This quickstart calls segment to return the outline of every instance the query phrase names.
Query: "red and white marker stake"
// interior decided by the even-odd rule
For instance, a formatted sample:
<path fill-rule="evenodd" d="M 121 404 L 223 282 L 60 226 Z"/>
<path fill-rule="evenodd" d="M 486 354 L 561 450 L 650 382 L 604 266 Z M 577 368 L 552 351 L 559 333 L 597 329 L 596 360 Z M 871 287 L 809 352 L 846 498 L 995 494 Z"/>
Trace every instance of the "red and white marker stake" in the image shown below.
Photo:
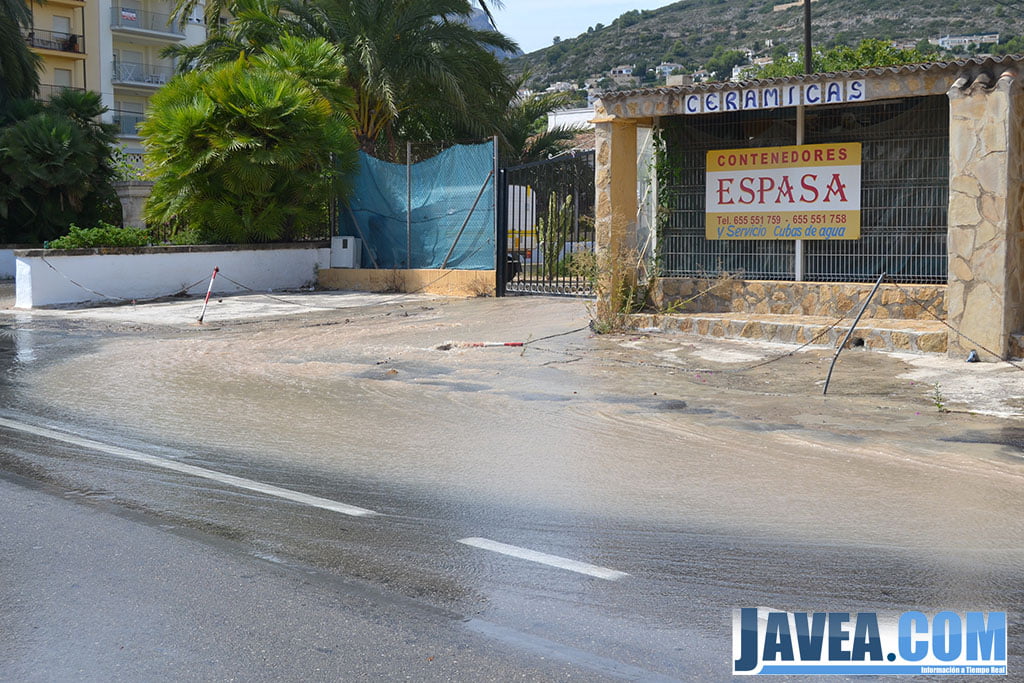
<path fill-rule="evenodd" d="M 456 344 L 459 345 L 457 346 L 470 348 L 485 347 L 520 347 L 524 346 L 524 342 L 464 342 Z"/>
<path fill-rule="evenodd" d="M 202 324 L 204 319 L 208 304 L 211 294 L 214 281 L 219 271 L 219 267 L 215 267 L 213 271 L 204 302 L 201 314 L 198 319 L 198 323 Z"/>

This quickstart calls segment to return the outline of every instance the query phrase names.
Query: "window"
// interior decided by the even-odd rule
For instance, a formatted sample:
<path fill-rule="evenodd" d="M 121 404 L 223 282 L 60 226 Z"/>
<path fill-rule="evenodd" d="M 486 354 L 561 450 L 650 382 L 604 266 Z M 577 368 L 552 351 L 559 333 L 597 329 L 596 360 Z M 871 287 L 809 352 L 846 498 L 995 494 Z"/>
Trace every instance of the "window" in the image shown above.
<path fill-rule="evenodd" d="M 71 33 L 71 21 L 70 17 L 54 15 L 53 18 L 53 29 L 56 39 L 67 39 Z"/>
<path fill-rule="evenodd" d="M 125 113 L 141 116 L 144 112 L 144 104 L 141 102 L 121 101 L 115 103 L 115 108 Z"/>
<path fill-rule="evenodd" d="M 68 88 L 72 87 L 72 71 L 69 69 L 54 68 L 54 85 L 63 88 Z"/>

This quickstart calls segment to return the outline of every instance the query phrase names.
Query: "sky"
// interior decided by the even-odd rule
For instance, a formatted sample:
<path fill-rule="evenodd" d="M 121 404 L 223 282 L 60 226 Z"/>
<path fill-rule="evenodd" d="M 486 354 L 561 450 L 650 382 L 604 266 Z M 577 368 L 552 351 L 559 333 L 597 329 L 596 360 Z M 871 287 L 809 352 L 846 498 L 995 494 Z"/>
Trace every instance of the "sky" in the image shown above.
<path fill-rule="evenodd" d="M 498 30 L 515 40 L 524 52 L 531 52 L 551 45 L 553 37 L 558 36 L 563 39 L 574 37 L 586 31 L 588 27 L 601 23 L 607 26 L 616 18 L 625 12 L 635 9 L 653 9 L 670 4 L 675 0 L 630 0 L 623 2 L 616 0 L 505 0 L 502 9 L 492 9 Z"/>

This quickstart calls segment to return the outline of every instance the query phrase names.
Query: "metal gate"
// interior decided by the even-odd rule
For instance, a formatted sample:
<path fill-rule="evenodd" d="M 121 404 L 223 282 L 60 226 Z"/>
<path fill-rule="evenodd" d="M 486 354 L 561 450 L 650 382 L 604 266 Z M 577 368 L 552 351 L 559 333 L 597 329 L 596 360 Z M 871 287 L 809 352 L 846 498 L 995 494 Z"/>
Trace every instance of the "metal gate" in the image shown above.
<path fill-rule="evenodd" d="M 566 154 L 552 159 L 503 169 L 499 173 L 499 193 L 497 259 L 497 294 L 548 294 L 591 297 L 596 266 L 594 251 L 594 200 L 595 194 L 593 150 Z"/>

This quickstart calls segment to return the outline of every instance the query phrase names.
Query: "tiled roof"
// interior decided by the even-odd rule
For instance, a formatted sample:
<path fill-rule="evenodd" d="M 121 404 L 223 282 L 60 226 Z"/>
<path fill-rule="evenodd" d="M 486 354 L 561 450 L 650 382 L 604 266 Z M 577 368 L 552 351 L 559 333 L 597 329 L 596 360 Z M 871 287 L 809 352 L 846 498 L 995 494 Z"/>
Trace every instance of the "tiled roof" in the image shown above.
<path fill-rule="evenodd" d="M 723 82 L 697 83 L 689 85 L 602 92 L 599 97 L 605 102 L 614 102 L 632 97 L 665 94 L 677 94 L 681 95 L 746 88 L 800 83 L 839 79 L 853 79 L 876 76 L 919 73 L 923 74 L 976 69 L 978 71 L 1004 66 L 1024 66 L 1024 55 L 1008 55 L 1001 57 L 978 57 L 955 60 L 870 68 L 828 73 L 819 73 L 786 77 L 735 82 L 729 81 Z"/>

